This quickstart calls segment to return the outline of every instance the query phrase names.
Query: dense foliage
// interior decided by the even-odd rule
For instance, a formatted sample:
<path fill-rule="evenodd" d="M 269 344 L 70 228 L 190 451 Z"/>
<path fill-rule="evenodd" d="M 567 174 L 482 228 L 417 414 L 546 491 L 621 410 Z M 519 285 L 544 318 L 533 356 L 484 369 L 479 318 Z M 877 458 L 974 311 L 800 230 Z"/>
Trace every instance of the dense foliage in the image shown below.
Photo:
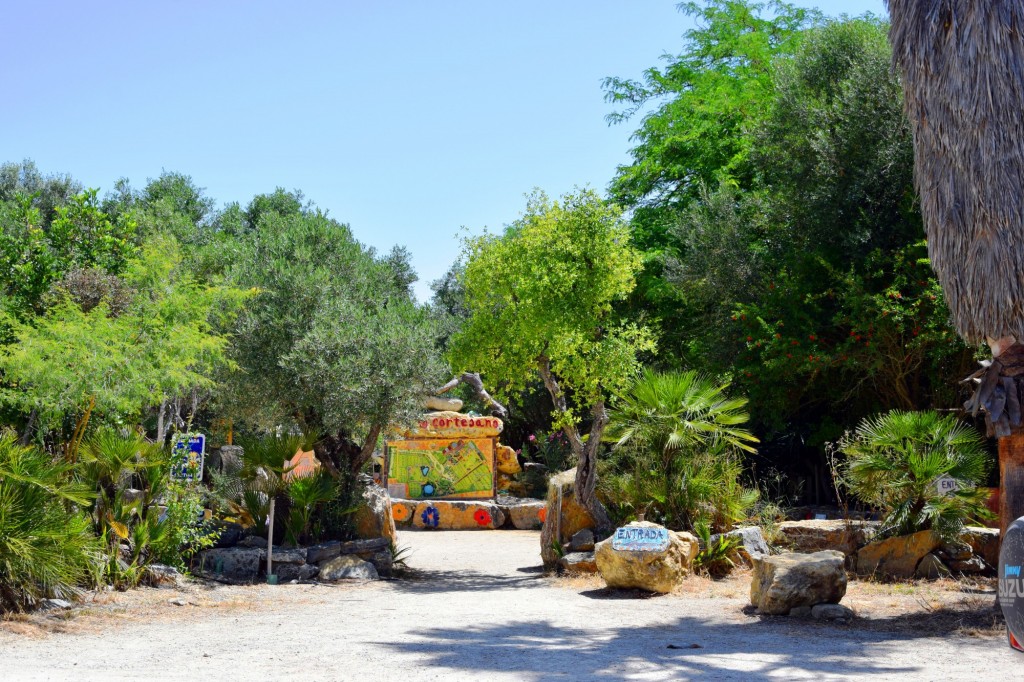
<path fill-rule="evenodd" d="M 743 427 L 748 418 L 744 408 L 747 400 L 727 397 L 728 384 L 720 384 L 694 371 L 658 374 L 648 371 L 623 395 L 610 412 L 606 438 L 615 444 L 613 455 L 604 470 L 602 494 L 622 521 L 643 513 L 647 519 L 675 528 L 700 529 L 717 532 L 729 531 L 736 522 L 745 519 L 757 497 L 757 491 L 745 489 L 739 480 L 742 470 L 741 451 L 752 451 L 757 439 Z"/>
<path fill-rule="evenodd" d="M 931 530 L 944 539 L 955 540 L 965 524 L 991 517 L 986 507 L 987 491 L 977 487 L 987 475 L 991 462 L 979 432 L 950 416 L 941 416 L 934 412 L 893 411 L 865 421 L 841 443 L 841 449 L 847 458 L 844 465 L 844 480 L 851 492 L 868 504 L 880 508 L 884 514 L 880 531 L 884 535 L 904 535 L 923 530 Z M 953 479 L 958 487 L 950 492 L 939 490 L 938 481 L 946 477 Z"/>
<path fill-rule="evenodd" d="M 973 356 L 948 326 L 949 313 L 928 262 L 913 186 L 912 147 L 898 83 L 891 70 L 885 23 L 874 17 L 828 20 L 787 5 L 718 0 L 683 6 L 700 24 L 686 35 L 683 52 L 637 82 L 612 79 L 605 84 L 611 101 L 628 104 L 619 121 L 645 102 L 660 102 L 636 131 L 632 163 L 620 168 L 610 188 L 613 197 L 634 211 L 631 226 L 636 242 L 644 247 L 647 266 L 638 292 L 624 309 L 653 321 L 661 340 L 656 363 L 664 368 L 695 367 L 730 377 L 751 399 L 752 426 L 765 443 L 760 453 L 791 473 L 816 479 L 810 490 L 824 491 L 823 445 L 878 410 L 956 406 L 956 381 L 965 374 Z"/>

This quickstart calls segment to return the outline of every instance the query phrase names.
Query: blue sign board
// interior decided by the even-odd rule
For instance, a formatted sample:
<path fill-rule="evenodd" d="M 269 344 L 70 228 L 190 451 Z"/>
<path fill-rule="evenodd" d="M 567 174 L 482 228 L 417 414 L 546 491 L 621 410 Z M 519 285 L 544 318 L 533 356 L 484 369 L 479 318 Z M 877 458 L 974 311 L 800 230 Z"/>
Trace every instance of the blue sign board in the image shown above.
<path fill-rule="evenodd" d="M 660 527 L 632 526 L 626 526 L 617 529 L 613 538 L 612 546 L 614 550 L 639 551 L 654 551 L 658 552 L 665 551 L 669 545 L 669 538 L 667 529 Z"/>
<path fill-rule="evenodd" d="M 205 436 L 201 434 L 178 434 L 174 440 L 171 452 L 171 468 L 170 475 L 173 480 L 196 482 L 202 480 L 205 454 Z"/>

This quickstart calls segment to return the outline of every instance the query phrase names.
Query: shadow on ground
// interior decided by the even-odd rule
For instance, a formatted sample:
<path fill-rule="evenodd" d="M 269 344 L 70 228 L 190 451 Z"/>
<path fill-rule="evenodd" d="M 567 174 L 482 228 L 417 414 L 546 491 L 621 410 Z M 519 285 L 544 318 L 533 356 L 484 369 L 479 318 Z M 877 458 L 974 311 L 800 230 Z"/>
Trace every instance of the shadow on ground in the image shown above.
<path fill-rule="evenodd" d="M 754 619 L 745 623 L 723 623 L 685 617 L 670 625 L 593 630 L 566 628 L 547 621 L 524 622 L 494 626 L 474 624 L 463 628 L 434 628 L 415 641 L 378 643 L 398 653 L 414 655 L 424 664 L 484 677 L 487 673 L 512 673 L 525 680 L 558 679 L 621 679 L 627 677 L 674 680 L 706 676 L 713 679 L 771 680 L 841 676 L 887 679 L 920 671 L 915 665 L 892 666 L 878 660 L 870 649 L 876 646 L 886 650 L 906 639 L 848 630 L 839 634 L 836 628 L 823 628 L 814 624 L 771 623 Z"/>

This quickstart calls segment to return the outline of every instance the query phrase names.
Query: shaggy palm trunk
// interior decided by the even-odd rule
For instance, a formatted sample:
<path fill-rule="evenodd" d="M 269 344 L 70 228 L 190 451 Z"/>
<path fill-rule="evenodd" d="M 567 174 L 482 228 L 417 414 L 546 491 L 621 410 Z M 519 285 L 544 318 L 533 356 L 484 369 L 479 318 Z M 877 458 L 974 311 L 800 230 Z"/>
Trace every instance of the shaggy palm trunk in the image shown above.
<path fill-rule="evenodd" d="M 1024 386 L 1024 345 L 1011 342 L 1007 339 L 1002 343 L 997 341 L 993 346 L 994 359 L 969 378 L 977 383 L 976 391 L 963 407 L 976 416 L 981 410 L 984 414 L 988 437 L 998 437 L 1000 480 L 1000 501 L 999 505 L 1000 527 L 1003 532 L 1017 518 L 1024 515 L 1024 412 L 1021 399 Z"/>
<path fill-rule="evenodd" d="M 1020 191 L 1024 184 L 1024 109 L 1020 106 L 1024 85 L 1024 44 L 1019 33 L 1024 22 L 1024 4 L 1017 0 L 888 0 L 894 63 L 900 74 L 905 96 L 905 107 L 914 138 L 915 176 L 927 236 L 929 257 L 940 281 L 958 334 L 972 345 L 988 340 L 995 356 L 967 407 L 975 413 L 984 408 L 991 435 L 999 437 L 1001 484 L 1001 524 L 1004 529 L 1024 510 L 1017 502 L 1024 498 L 1024 458 L 1020 458 L 1021 411 L 1018 381 L 1024 373 L 1018 339 L 1024 339 L 1024 214 Z"/>

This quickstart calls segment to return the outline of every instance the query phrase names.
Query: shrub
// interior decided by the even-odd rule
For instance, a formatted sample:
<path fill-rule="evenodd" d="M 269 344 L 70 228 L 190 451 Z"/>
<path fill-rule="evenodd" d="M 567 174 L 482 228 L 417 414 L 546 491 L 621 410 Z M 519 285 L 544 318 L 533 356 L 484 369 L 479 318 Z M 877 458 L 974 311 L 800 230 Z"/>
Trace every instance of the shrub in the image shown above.
<path fill-rule="evenodd" d="M 881 509 L 884 514 L 880 531 L 883 536 L 905 535 L 924 530 L 931 530 L 944 539 L 955 539 L 969 520 L 991 517 L 985 506 L 987 492 L 976 487 L 987 477 L 991 463 L 982 438 L 976 430 L 951 416 L 941 416 L 934 411 L 920 412 L 892 411 L 886 414 L 864 420 L 853 434 L 845 437 L 838 447 L 847 458 L 842 468 L 843 482 L 853 494 L 865 503 Z M 950 494 L 939 493 L 936 480 L 944 476 L 953 477 L 960 487 Z"/>
<path fill-rule="evenodd" d="M 100 549 L 86 516 L 78 511 L 76 507 L 90 503 L 90 493 L 87 487 L 71 481 L 71 466 L 63 462 L 55 461 L 37 449 L 20 446 L 11 435 L 0 435 L 0 610 L 21 610 L 44 598 L 72 598 L 78 589 L 94 577 Z"/>
<path fill-rule="evenodd" d="M 758 497 L 757 491 L 744 488 L 739 481 L 742 469 L 739 451 L 751 451 L 756 438 L 742 427 L 749 417 L 743 410 L 745 399 L 726 397 L 727 383 L 718 383 L 695 371 L 659 374 L 646 372 L 610 412 L 607 438 L 616 442 L 615 450 L 603 477 L 602 496 L 609 508 L 623 520 L 639 512 L 672 528 L 695 528 L 705 523 L 712 532 L 728 531 L 738 521 L 744 518 Z"/>

